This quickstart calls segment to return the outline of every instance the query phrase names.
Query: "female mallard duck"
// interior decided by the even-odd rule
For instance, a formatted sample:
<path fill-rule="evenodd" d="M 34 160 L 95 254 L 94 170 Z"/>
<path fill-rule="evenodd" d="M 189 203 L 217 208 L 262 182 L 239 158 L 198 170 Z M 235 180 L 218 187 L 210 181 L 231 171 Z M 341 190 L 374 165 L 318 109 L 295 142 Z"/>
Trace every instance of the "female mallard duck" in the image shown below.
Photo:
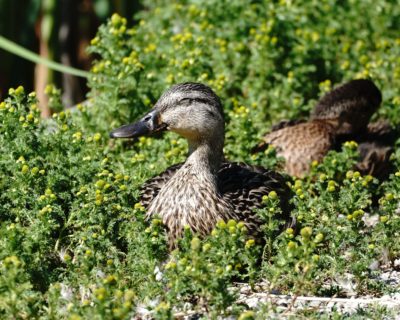
<path fill-rule="evenodd" d="M 185 162 L 171 167 L 164 172 L 146 182 L 142 189 L 141 202 L 147 210 L 147 219 L 155 215 L 159 215 L 166 227 L 170 246 L 174 247 L 185 226 L 189 226 L 193 231 L 201 235 L 207 235 L 219 220 L 226 220 L 233 219 L 243 221 L 251 234 L 256 235 L 261 223 L 252 210 L 262 206 L 262 197 L 272 191 L 276 191 L 281 200 L 282 210 L 288 218 L 288 199 L 290 191 L 281 175 L 261 167 L 251 166 L 240 163 L 223 162 L 224 128 L 224 119 L 222 107 L 219 97 L 208 87 L 199 83 L 183 83 L 174 86 L 164 93 L 155 105 L 153 109 L 137 122 L 123 126 L 111 132 L 110 137 L 115 138 L 131 138 L 166 130 L 175 132 L 187 139 L 189 147 L 189 153 Z"/>
<path fill-rule="evenodd" d="M 343 142 L 344 136 L 349 140 L 355 140 L 361 143 L 364 142 L 357 137 L 366 137 L 367 125 L 371 116 L 381 104 L 381 93 L 371 80 L 353 80 L 329 92 L 320 99 L 313 111 L 309 121 L 284 121 L 273 127 L 273 131 L 264 136 L 263 142 L 253 149 L 253 152 L 259 152 L 271 145 L 276 148 L 277 154 L 285 159 L 285 171 L 291 175 L 301 177 L 309 171 L 310 165 L 314 160 L 320 162 L 329 150 L 336 149 L 339 141 Z M 359 162 L 369 162 L 365 157 L 371 159 L 370 155 L 372 150 L 366 150 L 377 144 L 364 144 L 360 150 L 364 158 Z M 387 153 L 387 148 L 379 149 L 375 148 L 377 153 Z"/>

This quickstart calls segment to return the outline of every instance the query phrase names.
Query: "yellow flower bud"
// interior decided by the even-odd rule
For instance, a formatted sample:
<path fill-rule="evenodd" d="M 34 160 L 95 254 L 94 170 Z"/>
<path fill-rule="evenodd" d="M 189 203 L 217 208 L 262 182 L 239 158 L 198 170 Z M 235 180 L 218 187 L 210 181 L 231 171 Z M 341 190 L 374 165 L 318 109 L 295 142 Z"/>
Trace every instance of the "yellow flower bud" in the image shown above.
<path fill-rule="evenodd" d="M 273 200 L 277 199 L 277 195 L 276 191 L 271 191 L 270 193 L 269 191 L 268 197 Z"/>
<path fill-rule="evenodd" d="M 300 231 L 301 236 L 306 239 L 310 238 L 312 234 L 312 232 L 313 232 L 311 227 L 303 227 Z"/>
<path fill-rule="evenodd" d="M 195 237 L 191 240 L 191 249 L 195 251 L 197 251 L 200 247 L 201 244 L 201 240 L 199 238 Z"/>
<path fill-rule="evenodd" d="M 253 247 L 255 245 L 255 241 L 254 239 L 250 239 L 246 241 L 245 246 L 246 249 Z"/>

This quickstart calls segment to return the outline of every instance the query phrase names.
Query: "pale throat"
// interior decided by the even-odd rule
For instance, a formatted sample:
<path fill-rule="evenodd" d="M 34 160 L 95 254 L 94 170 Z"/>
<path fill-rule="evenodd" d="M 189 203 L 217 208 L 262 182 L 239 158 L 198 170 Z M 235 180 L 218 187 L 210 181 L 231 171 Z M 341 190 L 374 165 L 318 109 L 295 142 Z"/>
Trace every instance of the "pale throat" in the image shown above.
<path fill-rule="evenodd" d="M 208 171 L 213 174 L 216 174 L 220 167 L 223 159 L 223 151 L 224 139 L 223 135 L 216 137 L 211 138 L 195 139 L 188 139 L 189 150 L 188 153 L 188 157 L 185 163 L 193 167 L 193 169 L 197 169 L 202 170 L 206 172 Z"/>

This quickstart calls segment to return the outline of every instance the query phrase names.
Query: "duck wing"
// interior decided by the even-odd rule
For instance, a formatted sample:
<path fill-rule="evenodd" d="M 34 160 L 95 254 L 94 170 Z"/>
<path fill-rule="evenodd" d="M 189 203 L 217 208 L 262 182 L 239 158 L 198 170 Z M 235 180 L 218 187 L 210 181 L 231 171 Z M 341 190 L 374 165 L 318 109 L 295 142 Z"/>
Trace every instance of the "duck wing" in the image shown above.
<path fill-rule="evenodd" d="M 277 155 L 285 158 L 285 172 L 293 176 L 300 177 L 307 173 L 312 161 L 320 161 L 333 146 L 335 141 L 334 126 L 325 121 L 315 120 L 314 121 L 302 123 L 275 131 L 270 133 L 264 137 L 264 141 L 275 148 Z"/>
<path fill-rule="evenodd" d="M 246 221 L 246 217 L 254 217 L 253 210 L 259 208 L 263 207 L 262 201 L 262 197 L 272 191 L 275 191 L 279 196 L 284 219 L 287 221 L 290 219 L 290 207 L 289 202 L 291 191 L 287 185 L 283 176 L 275 172 L 260 166 L 246 165 L 248 164 L 233 162 L 224 162 L 221 167 L 218 173 L 218 188 L 225 201 L 231 204 L 236 215 L 244 218 L 240 219 Z"/>
<path fill-rule="evenodd" d="M 282 120 L 279 122 L 273 125 L 271 129 L 271 132 L 277 131 L 287 127 L 291 127 L 307 121 L 303 119 L 293 119 L 291 120 Z M 267 142 L 263 141 L 257 145 L 252 148 L 251 151 L 252 154 L 264 151 L 268 148 L 269 144 Z M 267 135 L 268 133 L 264 134 Z"/>
<path fill-rule="evenodd" d="M 338 120 L 340 124 L 336 130 L 336 134 L 358 134 L 365 130 L 370 119 L 373 114 L 378 108 L 382 100 L 382 96 L 380 91 L 372 81 L 367 79 L 358 79 L 350 81 L 335 88 L 324 95 L 317 103 L 311 113 L 310 119 L 334 119 Z"/>
<path fill-rule="evenodd" d="M 352 80 L 337 87 L 326 93 L 317 103 L 311 113 L 311 119 L 327 119 L 338 118 L 340 115 L 346 117 L 348 121 L 363 122 L 357 125 L 361 128 L 366 126 L 370 117 L 378 108 L 382 100 L 382 94 L 373 81 L 366 79 L 358 79 L 356 80 Z"/>

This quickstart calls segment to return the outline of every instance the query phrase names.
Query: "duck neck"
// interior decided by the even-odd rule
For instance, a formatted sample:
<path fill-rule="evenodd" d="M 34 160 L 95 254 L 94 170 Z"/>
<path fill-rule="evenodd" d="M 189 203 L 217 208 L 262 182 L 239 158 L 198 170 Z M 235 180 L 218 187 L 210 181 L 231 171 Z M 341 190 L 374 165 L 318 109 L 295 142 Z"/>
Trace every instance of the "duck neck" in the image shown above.
<path fill-rule="evenodd" d="M 212 140 L 213 139 L 195 140 L 189 140 L 189 153 L 185 164 L 191 165 L 194 169 L 198 169 L 203 172 L 209 172 L 213 174 L 216 174 L 220 167 L 223 159 L 223 146 L 224 142 L 223 138 Z"/>

